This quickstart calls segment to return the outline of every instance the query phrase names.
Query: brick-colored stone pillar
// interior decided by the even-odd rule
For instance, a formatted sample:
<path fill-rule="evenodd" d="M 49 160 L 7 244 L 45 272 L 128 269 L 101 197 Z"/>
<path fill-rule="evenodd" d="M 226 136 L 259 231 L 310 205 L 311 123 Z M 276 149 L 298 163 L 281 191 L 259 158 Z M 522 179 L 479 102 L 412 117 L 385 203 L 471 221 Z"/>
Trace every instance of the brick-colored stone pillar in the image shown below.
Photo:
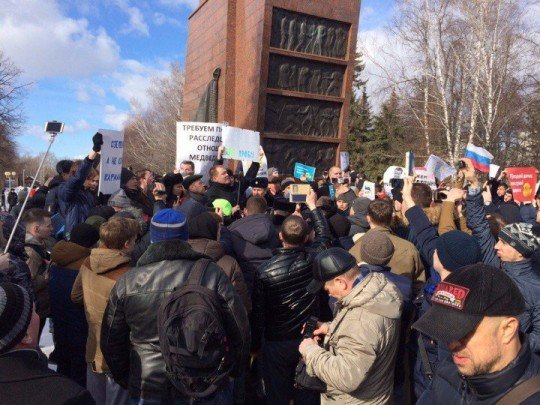
<path fill-rule="evenodd" d="M 339 162 L 339 151 L 345 149 L 348 132 L 347 126 L 351 94 L 360 4 L 360 0 L 203 0 L 189 18 L 189 32 L 186 63 L 186 76 L 182 120 L 192 120 L 198 105 L 215 68 L 222 68 L 218 91 L 218 121 L 225 121 L 232 125 L 261 132 L 269 164 L 290 173 L 296 161 L 315 165 L 322 168 Z"/>

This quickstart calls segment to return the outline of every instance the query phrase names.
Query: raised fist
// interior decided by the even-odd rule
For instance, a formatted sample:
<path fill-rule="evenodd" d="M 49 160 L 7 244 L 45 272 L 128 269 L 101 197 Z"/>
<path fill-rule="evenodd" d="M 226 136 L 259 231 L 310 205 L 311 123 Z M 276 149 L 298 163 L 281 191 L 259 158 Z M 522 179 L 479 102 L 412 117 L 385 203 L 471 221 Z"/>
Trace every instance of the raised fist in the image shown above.
<path fill-rule="evenodd" d="M 96 133 L 92 138 L 93 144 L 93 145 L 92 149 L 96 152 L 100 152 L 101 151 L 101 147 L 103 144 L 103 136 L 101 133 L 97 132 Z"/>

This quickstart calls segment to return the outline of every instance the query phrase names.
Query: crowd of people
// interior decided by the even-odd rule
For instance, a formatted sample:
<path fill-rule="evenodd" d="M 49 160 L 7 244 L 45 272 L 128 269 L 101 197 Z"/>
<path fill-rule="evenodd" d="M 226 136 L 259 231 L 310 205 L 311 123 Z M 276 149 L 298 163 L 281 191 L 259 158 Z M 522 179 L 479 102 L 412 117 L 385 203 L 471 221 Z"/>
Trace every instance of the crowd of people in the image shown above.
<path fill-rule="evenodd" d="M 120 188 L 111 195 L 98 194 L 99 174 L 97 170 L 103 136 L 95 133 L 91 152 L 81 161 L 61 160 L 57 165 L 57 174 L 33 192 L 25 207 L 10 194 L 10 212 L 0 212 L 0 242 L 7 253 L 0 256 L 0 403 L 5 404 L 273 404 L 369 404 L 540 403 L 540 191 L 531 205 L 515 203 L 504 173 L 497 179 L 483 179 L 466 157 L 455 178 L 445 179 L 437 192 L 409 176 L 392 184 L 391 192 L 378 183 L 375 200 L 362 196 L 362 175 L 350 168 L 328 167 L 321 178 L 308 182 L 269 168 L 266 176 L 258 176 L 260 165 L 254 161 L 243 176 L 234 175 L 219 155 L 209 173 L 195 173 L 194 162 L 186 161 L 162 177 L 147 169 L 122 168 Z M 48 318 L 55 349 L 47 358 L 38 346 Z M 310 184 L 304 203 L 289 202 L 296 183 Z M 22 211 L 22 222 L 16 225 L 16 216 Z"/>

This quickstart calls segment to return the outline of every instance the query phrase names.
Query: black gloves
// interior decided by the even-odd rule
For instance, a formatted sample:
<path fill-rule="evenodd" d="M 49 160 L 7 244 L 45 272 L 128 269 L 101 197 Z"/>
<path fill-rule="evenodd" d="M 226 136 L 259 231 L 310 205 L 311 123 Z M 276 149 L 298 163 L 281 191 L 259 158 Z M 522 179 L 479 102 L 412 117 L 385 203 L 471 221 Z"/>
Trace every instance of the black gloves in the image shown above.
<path fill-rule="evenodd" d="M 93 151 L 98 152 L 102 151 L 101 150 L 101 146 L 103 145 L 103 136 L 101 133 L 97 132 L 96 133 L 92 138 L 93 144 L 93 148 L 92 146 Z"/>

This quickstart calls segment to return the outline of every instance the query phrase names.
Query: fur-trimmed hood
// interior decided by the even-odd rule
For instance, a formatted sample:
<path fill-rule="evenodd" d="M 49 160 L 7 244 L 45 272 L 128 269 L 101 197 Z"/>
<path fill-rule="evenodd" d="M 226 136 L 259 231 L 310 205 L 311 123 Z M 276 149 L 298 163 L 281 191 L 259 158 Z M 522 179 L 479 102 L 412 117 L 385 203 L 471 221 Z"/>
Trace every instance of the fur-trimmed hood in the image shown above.
<path fill-rule="evenodd" d="M 151 244 L 137 262 L 137 267 L 140 267 L 163 261 L 186 260 L 197 260 L 203 258 L 211 258 L 208 256 L 194 251 L 190 245 L 185 241 L 177 239 L 167 240 L 161 241 Z"/>

